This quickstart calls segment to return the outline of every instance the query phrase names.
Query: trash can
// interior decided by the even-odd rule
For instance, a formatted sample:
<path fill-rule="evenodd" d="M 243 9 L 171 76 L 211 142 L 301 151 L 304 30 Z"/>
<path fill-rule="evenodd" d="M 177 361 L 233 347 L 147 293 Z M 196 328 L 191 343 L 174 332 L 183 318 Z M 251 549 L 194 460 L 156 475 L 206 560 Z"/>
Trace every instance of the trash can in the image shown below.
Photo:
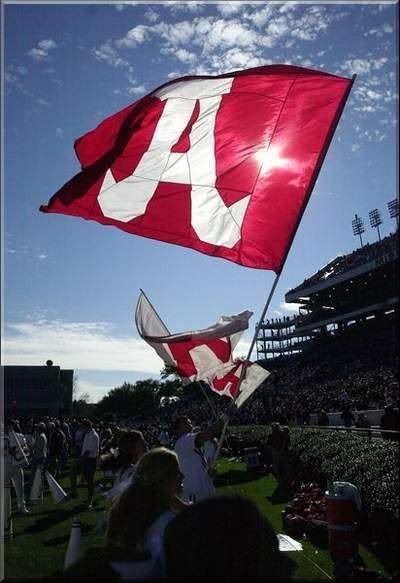
<path fill-rule="evenodd" d="M 358 490 L 354 485 L 347 482 L 333 482 L 325 493 L 327 506 L 328 537 L 330 550 L 333 556 L 338 559 L 343 558 L 350 558 L 356 556 L 358 552 L 358 540 L 359 512 L 361 509 L 361 502 Z"/>

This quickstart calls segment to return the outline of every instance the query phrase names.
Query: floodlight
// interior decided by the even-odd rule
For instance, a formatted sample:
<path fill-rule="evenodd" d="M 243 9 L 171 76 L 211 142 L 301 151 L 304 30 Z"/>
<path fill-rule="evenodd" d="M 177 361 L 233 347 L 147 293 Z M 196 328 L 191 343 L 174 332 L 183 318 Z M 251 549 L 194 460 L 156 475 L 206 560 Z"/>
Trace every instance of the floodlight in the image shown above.
<path fill-rule="evenodd" d="M 352 222 L 353 234 L 360 237 L 361 246 L 363 246 L 362 239 L 362 235 L 365 231 L 363 220 L 355 214 L 355 217 Z"/>
<path fill-rule="evenodd" d="M 395 218 L 398 226 L 399 208 L 399 204 L 398 199 L 394 199 L 387 204 L 389 212 L 390 218 Z"/>
<path fill-rule="evenodd" d="M 377 228 L 379 240 L 381 240 L 379 227 L 382 223 L 380 213 L 378 209 L 375 209 L 369 212 L 369 214 L 370 224 L 372 228 Z"/>

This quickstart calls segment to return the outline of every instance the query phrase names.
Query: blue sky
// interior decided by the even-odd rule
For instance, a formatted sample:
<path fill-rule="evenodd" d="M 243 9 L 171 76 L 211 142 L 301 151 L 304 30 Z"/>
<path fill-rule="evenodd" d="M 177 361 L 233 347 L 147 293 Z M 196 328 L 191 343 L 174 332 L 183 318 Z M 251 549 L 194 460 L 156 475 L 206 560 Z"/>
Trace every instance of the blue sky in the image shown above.
<path fill-rule="evenodd" d="M 72 147 L 75 139 L 95 127 L 100 121 L 170 79 L 189 74 L 217 74 L 262 65 L 285 63 L 313 68 L 348 77 L 356 72 L 357 78 L 289 254 L 268 313 L 270 318 L 293 313 L 293 307 L 284 304 L 284 294 L 335 256 L 352 251 L 360 242 L 352 233 L 351 222 L 356 213 L 365 220 L 364 242 L 377 240 L 377 232 L 369 227 L 368 212 L 378 207 L 383 218 L 382 236 L 395 230 L 386 206 L 397 194 L 396 178 L 398 5 L 390 2 L 364 4 L 237 2 L 208 3 L 191 2 L 82 4 L 26 4 L 8 3 L 3 5 L 4 45 L 3 164 L 4 170 L 2 244 L 3 266 L 3 363 L 40 365 L 50 358 L 55 364 L 76 370 L 80 392 L 88 392 L 94 402 L 119 383 L 158 376 L 163 363 L 140 338 L 133 323 L 139 288 L 143 288 L 172 332 L 211 326 L 221 314 L 230 315 L 249 309 L 255 313 L 237 352 L 245 355 L 275 276 L 273 272 L 246 268 L 180 247 L 127 234 L 116 229 L 78 218 L 40 213 L 38 208 L 80 169 Z"/>

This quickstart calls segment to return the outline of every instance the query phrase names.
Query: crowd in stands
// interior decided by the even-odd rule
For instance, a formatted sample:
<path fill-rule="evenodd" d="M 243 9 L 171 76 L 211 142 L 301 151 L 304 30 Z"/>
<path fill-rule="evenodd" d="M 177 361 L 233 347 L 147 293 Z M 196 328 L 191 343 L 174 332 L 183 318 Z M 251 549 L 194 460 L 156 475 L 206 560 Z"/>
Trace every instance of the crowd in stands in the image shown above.
<path fill-rule="evenodd" d="M 385 237 L 380 241 L 370 244 L 369 243 L 355 250 L 350 254 L 337 257 L 330 262 L 310 277 L 305 279 L 302 284 L 290 291 L 296 291 L 310 286 L 326 280 L 331 277 L 340 275 L 365 263 L 367 263 L 385 255 L 396 252 L 398 248 L 398 230 L 396 232 Z"/>

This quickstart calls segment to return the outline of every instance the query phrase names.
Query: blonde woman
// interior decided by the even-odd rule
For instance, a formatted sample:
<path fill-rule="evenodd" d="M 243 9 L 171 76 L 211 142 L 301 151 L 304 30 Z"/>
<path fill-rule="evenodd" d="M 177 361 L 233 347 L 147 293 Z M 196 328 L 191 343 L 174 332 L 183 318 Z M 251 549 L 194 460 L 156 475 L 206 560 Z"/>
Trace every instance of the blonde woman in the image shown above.
<path fill-rule="evenodd" d="M 186 506 L 180 499 L 183 478 L 176 454 L 170 450 L 160 447 L 145 453 L 137 463 L 134 482 L 115 499 L 111 509 L 106 533 L 107 547 L 104 552 L 96 554 L 92 561 L 82 561 L 66 575 L 84 579 L 86 576 L 102 578 L 106 575 L 112 580 L 124 581 L 149 579 L 158 580 L 163 577 L 164 569 L 163 537 L 165 528 L 181 507 Z"/>

